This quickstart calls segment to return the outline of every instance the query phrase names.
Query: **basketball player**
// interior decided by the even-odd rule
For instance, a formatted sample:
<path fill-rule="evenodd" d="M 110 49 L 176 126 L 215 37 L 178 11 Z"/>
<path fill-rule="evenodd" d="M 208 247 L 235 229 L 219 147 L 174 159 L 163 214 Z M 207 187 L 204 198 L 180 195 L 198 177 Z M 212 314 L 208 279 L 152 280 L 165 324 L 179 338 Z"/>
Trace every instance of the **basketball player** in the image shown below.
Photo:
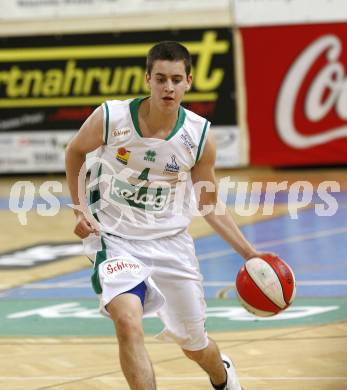
<path fill-rule="evenodd" d="M 262 255 L 244 237 L 229 214 L 216 212 L 217 194 L 214 169 L 216 149 L 209 121 L 180 106 L 184 93 L 190 89 L 192 83 L 190 54 L 185 47 L 176 42 L 166 41 L 153 46 L 147 57 L 146 81 L 150 90 L 149 98 L 120 101 L 107 101 L 93 112 L 67 147 L 66 156 L 67 179 L 74 205 L 79 205 L 83 200 L 79 198 L 78 177 L 88 153 L 96 150 L 98 164 L 93 165 L 90 180 L 91 189 L 90 198 L 94 219 L 85 212 L 75 209 L 76 219 L 75 233 L 84 240 L 93 233 L 99 237 L 100 247 L 96 254 L 92 279 L 93 289 L 99 294 L 101 311 L 113 320 L 119 344 L 120 363 L 130 388 L 136 390 L 152 390 L 156 388 L 154 372 L 144 344 L 142 321 L 144 315 L 158 314 L 166 327 L 158 338 L 178 343 L 187 357 L 197 362 L 208 375 L 214 389 L 241 390 L 233 365 L 229 358 L 221 354 L 215 342 L 208 337 L 204 326 L 205 310 L 202 281 L 192 239 L 187 232 L 192 212 L 192 192 L 196 190 L 197 206 L 208 222 L 245 260 Z"/>

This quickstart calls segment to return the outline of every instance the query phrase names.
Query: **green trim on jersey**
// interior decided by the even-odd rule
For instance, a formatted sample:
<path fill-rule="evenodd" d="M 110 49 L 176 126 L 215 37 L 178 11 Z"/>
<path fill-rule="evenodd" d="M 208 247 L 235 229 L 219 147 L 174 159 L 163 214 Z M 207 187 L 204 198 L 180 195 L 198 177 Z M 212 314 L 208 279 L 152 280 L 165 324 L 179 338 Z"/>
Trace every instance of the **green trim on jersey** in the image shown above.
<path fill-rule="evenodd" d="M 145 98 L 135 98 L 130 104 L 130 111 L 132 120 L 136 131 L 140 137 L 143 137 L 141 130 L 139 125 L 138 114 L 139 107 L 141 103 Z M 165 139 L 166 141 L 171 139 L 178 131 L 182 126 L 185 120 L 186 114 L 184 108 L 180 105 L 179 109 L 177 122 L 176 122 L 175 126 L 170 133 Z"/>
<path fill-rule="evenodd" d="M 103 126 L 103 139 L 105 144 L 107 144 L 108 139 L 109 127 L 109 109 L 106 101 L 102 105 L 104 115 Z"/>
<path fill-rule="evenodd" d="M 179 107 L 178 118 L 176 124 L 174 128 L 165 140 L 170 140 L 178 131 L 183 125 L 186 115 L 184 108 L 181 106 Z"/>
<path fill-rule="evenodd" d="M 101 237 L 101 240 L 102 250 L 97 252 L 94 267 L 94 271 L 91 277 L 92 286 L 97 295 L 102 293 L 102 289 L 99 278 L 98 266 L 107 259 L 106 246 L 103 237 Z"/>
<path fill-rule="evenodd" d="M 138 112 L 139 106 L 140 104 L 143 99 L 139 98 L 135 98 L 131 103 L 130 101 L 130 111 L 132 120 L 136 131 L 140 137 L 143 137 L 142 133 L 139 126 L 138 116 Z"/>
<path fill-rule="evenodd" d="M 89 206 L 91 206 L 95 203 L 99 201 L 101 197 L 100 194 L 99 183 L 99 179 L 101 175 L 102 171 L 102 165 L 100 164 L 98 169 L 97 178 L 98 182 L 97 187 L 95 190 L 91 190 L 90 192 L 89 201 Z M 99 222 L 100 222 L 96 211 L 91 207 L 90 208 L 95 219 Z"/>
<path fill-rule="evenodd" d="M 100 200 L 100 192 L 98 188 L 97 190 L 90 191 L 90 206 L 94 204 L 95 203 Z M 100 222 L 98 217 L 97 213 L 92 211 L 92 213 L 95 219 L 99 222 Z"/>
<path fill-rule="evenodd" d="M 209 122 L 210 121 L 206 120 L 204 126 L 201 138 L 199 144 L 196 158 L 196 162 L 200 161 L 199 160 L 202 148 L 206 141 L 206 132 Z"/>

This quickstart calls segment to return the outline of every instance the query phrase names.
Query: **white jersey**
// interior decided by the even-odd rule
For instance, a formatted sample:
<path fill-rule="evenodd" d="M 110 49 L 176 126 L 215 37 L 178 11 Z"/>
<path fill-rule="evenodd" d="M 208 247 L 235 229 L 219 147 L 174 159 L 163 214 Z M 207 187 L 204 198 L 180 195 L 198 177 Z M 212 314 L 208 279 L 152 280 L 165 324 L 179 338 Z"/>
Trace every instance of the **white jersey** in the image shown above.
<path fill-rule="evenodd" d="M 176 125 L 166 139 L 149 138 L 143 137 L 139 126 L 138 111 L 142 98 L 123 101 L 108 101 L 103 104 L 104 122 L 104 145 L 97 150 L 97 160 L 92 167 L 90 181 L 90 203 L 93 214 L 101 226 L 101 231 L 128 239 L 146 240 L 173 235 L 186 229 L 191 220 L 193 203 L 192 196 L 192 185 L 190 171 L 202 155 L 210 124 L 207 120 L 180 106 Z"/>

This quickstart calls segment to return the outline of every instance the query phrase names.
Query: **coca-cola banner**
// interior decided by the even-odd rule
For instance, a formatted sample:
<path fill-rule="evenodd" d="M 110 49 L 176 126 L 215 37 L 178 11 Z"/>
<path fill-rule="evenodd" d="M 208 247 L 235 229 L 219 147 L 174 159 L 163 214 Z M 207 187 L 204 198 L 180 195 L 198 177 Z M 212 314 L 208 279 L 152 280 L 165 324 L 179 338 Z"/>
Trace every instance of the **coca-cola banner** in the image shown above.
<path fill-rule="evenodd" d="M 251 164 L 280 166 L 347 163 L 347 79 L 346 75 L 347 59 L 347 24 L 325 24 L 323 25 L 307 25 L 278 27 L 246 28 L 241 29 L 243 46 L 245 83 L 247 100 L 246 105 L 250 144 L 250 160 Z"/>

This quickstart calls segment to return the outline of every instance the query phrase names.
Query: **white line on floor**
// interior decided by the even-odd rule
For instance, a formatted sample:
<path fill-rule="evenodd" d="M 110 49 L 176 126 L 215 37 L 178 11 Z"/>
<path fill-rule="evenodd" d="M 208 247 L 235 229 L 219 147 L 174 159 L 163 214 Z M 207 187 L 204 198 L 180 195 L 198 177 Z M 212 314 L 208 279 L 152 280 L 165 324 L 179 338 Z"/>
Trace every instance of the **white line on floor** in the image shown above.
<path fill-rule="evenodd" d="M 301 281 L 296 281 L 297 286 L 343 286 L 347 285 L 347 280 L 315 280 L 309 281 L 311 280 L 305 280 Z M 207 281 L 209 282 L 204 282 L 204 286 L 207 287 L 220 287 L 231 286 L 235 286 L 235 282 L 223 281 Z"/>
<path fill-rule="evenodd" d="M 22 288 L 33 290 L 63 289 L 68 288 L 74 289 L 81 288 L 90 288 L 90 284 L 89 279 L 85 283 L 75 284 L 73 280 L 66 283 L 65 282 L 49 283 L 40 283 L 26 284 L 19 287 Z M 295 282 L 299 286 L 347 286 L 347 280 L 300 280 Z M 235 286 L 235 282 L 225 281 L 204 281 L 203 284 L 206 287 L 218 287 Z"/>
<path fill-rule="evenodd" d="M 99 375 L 94 378 L 75 377 L 51 376 L 22 376 L 18 377 L 14 376 L 0 376 L 0 380 L 13 381 L 41 380 L 72 380 L 97 380 L 102 378 L 103 382 L 106 377 L 110 380 L 125 380 L 124 377 L 120 376 Z M 296 377 L 254 377 L 242 376 L 238 379 L 246 381 L 256 381 L 260 380 L 269 381 L 347 381 L 347 377 L 335 377 L 331 376 L 321 377 L 306 377 L 302 376 Z M 168 377 L 158 376 L 156 380 L 171 381 L 206 381 L 206 376 L 198 376 Z"/>

